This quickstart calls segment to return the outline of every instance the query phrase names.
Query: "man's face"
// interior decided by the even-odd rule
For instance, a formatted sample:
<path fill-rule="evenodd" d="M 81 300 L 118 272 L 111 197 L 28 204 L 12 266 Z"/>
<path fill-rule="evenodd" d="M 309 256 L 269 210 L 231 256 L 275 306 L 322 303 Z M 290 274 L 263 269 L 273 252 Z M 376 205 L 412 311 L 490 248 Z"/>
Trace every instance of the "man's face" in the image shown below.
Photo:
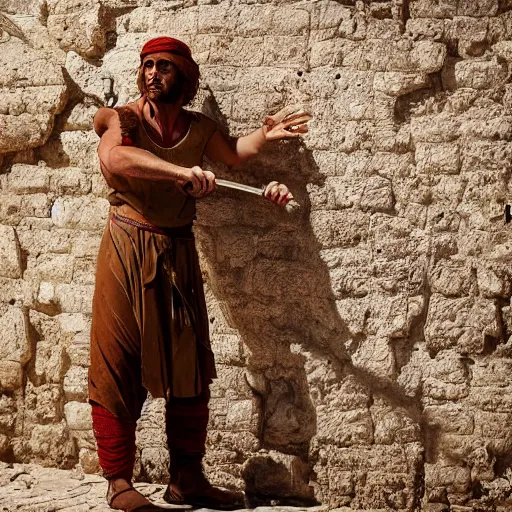
<path fill-rule="evenodd" d="M 149 99 L 165 103 L 174 103 L 180 100 L 182 92 L 181 82 L 178 70 L 171 60 L 172 56 L 167 52 L 159 52 L 145 56 L 142 63 L 145 85 Z"/>

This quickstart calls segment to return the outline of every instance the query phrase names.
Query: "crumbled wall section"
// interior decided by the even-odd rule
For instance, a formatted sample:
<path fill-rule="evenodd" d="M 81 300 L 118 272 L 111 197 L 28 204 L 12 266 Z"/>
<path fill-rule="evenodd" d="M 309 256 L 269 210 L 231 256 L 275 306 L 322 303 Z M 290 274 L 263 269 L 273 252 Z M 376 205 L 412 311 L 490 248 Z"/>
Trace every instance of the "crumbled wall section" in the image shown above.
<path fill-rule="evenodd" d="M 96 108 L 106 99 L 120 104 L 136 97 L 135 77 L 140 43 L 157 34 L 170 34 L 189 43 L 201 67 L 202 85 L 195 107 L 215 118 L 224 129 L 237 136 L 259 126 L 264 115 L 288 103 L 305 103 L 314 115 L 305 139 L 269 145 L 258 158 L 239 170 L 218 170 L 219 175 L 257 186 L 276 178 L 288 184 L 302 207 L 289 213 L 260 199 L 219 190 L 200 204 L 197 236 L 205 277 L 213 346 L 217 354 L 219 378 L 212 387 L 211 417 L 206 466 L 215 483 L 246 489 L 256 504 L 269 495 L 286 503 L 319 501 L 334 507 L 445 510 L 449 504 L 487 509 L 506 501 L 512 493 L 512 363 L 510 178 L 512 122 L 511 115 L 512 3 L 499 0 L 288 1 L 180 0 L 169 2 L 101 0 L 88 3 L 54 0 L 42 8 L 27 0 L 7 18 L 25 33 L 25 41 L 9 23 L 0 24 L 0 99 L 0 333 L 0 453 L 3 460 L 32 461 L 66 468 L 79 462 L 87 472 L 98 471 L 87 396 L 88 339 L 96 253 L 108 210 L 91 121 Z M 138 478 L 165 481 L 167 464 L 161 401 L 149 401 L 138 431 Z"/>

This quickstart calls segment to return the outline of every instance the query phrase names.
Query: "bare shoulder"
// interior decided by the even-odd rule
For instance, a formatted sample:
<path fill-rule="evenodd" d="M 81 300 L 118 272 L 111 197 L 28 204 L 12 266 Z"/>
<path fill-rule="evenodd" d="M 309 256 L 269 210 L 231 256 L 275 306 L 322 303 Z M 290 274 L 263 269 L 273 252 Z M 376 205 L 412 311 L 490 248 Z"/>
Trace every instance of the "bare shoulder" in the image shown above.
<path fill-rule="evenodd" d="M 94 118 L 94 128 L 97 134 L 101 137 L 105 131 L 112 128 L 117 129 L 121 128 L 130 129 L 136 125 L 139 118 L 139 110 L 136 101 L 122 106 L 113 108 L 107 107 L 101 107 L 97 112 Z"/>
<path fill-rule="evenodd" d="M 96 133 L 101 137 L 105 131 L 111 127 L 113 122 L 118 118 L 118 114 L 113 108 L 101 107 L 97 112 L 94 117 L 94 128 Z"/>

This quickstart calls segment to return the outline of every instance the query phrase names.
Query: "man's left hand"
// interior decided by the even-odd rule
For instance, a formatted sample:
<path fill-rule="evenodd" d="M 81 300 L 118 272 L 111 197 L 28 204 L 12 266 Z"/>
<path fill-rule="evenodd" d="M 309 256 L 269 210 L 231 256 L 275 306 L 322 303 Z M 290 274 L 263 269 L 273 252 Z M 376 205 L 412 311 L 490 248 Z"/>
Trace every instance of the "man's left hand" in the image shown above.
<path fill-rule="evenodd" d="M 263 194 L 265 198 L 269 199 L 277 205 L 284 206 L 293 199 L 293 196 L 286 185 L 279 183 L 276 181 L 272 181 L 266 186 Z"/>
<path fill-rule="evenodd" d="M 308 132 L 308 128 L 307 124 L 312 116 L 299 106 L 294 105 L 285 107 L 272 116 L 267 116 L 264 121 L 263 132 L 267 141 L 298 137 L 303 134 Z"/>

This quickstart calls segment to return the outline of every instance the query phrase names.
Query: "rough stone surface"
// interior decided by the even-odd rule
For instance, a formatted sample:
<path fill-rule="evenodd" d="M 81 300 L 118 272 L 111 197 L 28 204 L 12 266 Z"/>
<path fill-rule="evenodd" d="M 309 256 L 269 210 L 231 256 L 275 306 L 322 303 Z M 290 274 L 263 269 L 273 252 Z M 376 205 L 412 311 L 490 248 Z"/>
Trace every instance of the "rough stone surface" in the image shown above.
<path fill-rule="evenodd" d="M 322 504 L 330 508 L 397 510 L 504 510 L 512 505 L 512 384 L 511 230 L 512 106 L 512 2 L 507 0 L 249 1 L 52 0 L 45 3 L 0 1 L 0 91 L 0 456 L 6 461 L 99 471 L 87 400 L 88 339 L 96 257 L 108 210 L 91 120 L 100 103 L 121 104 L 138 96 L 135 80 L 140 44 L 156 34 L 169 34 L 187 41 L 200 65 L 202 82 L 194 107 L 211 116 L 233 136 L 258 128 L 265 115 L 288 103 L 302 103 L 315 115 L 303 140 L 271 144 L 242 169 L 215 169 L 219 176 L 258 186 L 274 179 L 288 183 L 301 207 L 289 213 L 260 199 L 222 190 L 200 203 L 196 233 L 206 285 L 212 343 L 217 356 L 219 378 L 213 383 L 206 471 L 214 483 L 246 490 L 253 504 Z M 163 403 L 149 399 L 138 425 L 136 478 L 145 482 L 164 482 L 167 477 Z M 18 465 L 0 470 L 5 510 L 49 510 L 59 491 L 51 484 L 44 498 L 39 483 L 55 477 L 32 468 L 13 477 Z M 97 476 L 78 481 L 61 476 L 71 490 L 59 503 L 59 510 L 102 510 Z M 145 483 L 148 494 L 158 487 Z"/>

